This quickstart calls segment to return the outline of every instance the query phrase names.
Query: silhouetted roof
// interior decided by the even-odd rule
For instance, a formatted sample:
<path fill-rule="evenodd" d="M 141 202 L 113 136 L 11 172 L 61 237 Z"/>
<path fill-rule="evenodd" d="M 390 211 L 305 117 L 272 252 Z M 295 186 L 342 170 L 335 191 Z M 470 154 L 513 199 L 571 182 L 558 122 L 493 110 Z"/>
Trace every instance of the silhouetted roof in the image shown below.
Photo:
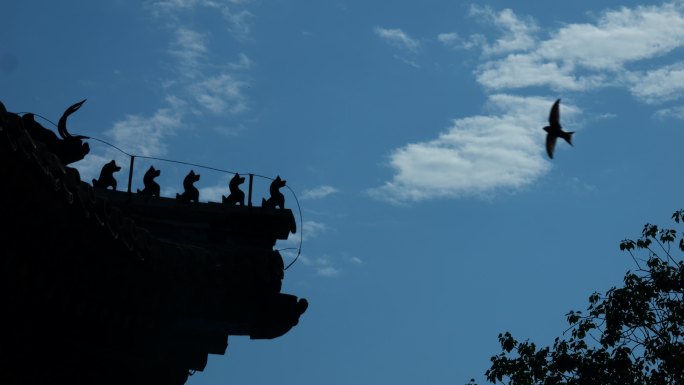
<path fill-rule="evenodd" d="M 0 384 L 62 383 L 79 384 L 184 384 L 190 371 L 205 369 L 207 354 L 224 354 L 229 335 L 248 335 L 252 338 L 277 338 L 295 326 L 308 305 L 306 300 L 280 292 L 284 274 L 282 257 L 273 247 L 277 239 L 286 239 L 296 228 L 291 210 L 193 203 L 181 204 L 169 198 L 130 196 L 126 193 L 96 190 L 81 180 L 77 170 L 66 166 L 43 143 L 32 140 L 16 115 L 0 111 L 0 177 L 4 186 L 0 189 L 0 218 L 4 229 L 0 234 L 0 302 L 6 304 L 0 338 Z"/>

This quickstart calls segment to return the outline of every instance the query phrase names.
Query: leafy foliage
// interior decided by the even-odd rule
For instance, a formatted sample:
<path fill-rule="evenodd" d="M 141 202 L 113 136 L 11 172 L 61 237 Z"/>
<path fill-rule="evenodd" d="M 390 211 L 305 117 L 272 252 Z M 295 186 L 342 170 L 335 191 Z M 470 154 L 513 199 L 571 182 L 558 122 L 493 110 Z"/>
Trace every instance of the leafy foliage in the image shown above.
<path fill-rule="evenodd" d="M 684 237 L 674 229 L 667 229 L 646 223 L 639 240 L 622 240 L 619 247 L 631 256 L 637 269 L 626 273 L 623 287 L 610 289 L 604 294 L 595 293 L 590 296 L 586 315 L 579 311 L 572 311 L 567 314 L 568 330 L 554 340 L 553 346 L 540 348 L 530 341 L 517 341 L 508 331 L 498 336 L 503 351 L 491 358 L 492 366 L 486 373 L 488 382 L 515 385 L 555 385 L 612 384 L 619 385 L 640 384 L 659 385 L 684 384 L 684 263 L 680 252 L 684 252 Z M 671 217 L 678 224 L 684 223 L 684 210 L 678 210 Z"/>

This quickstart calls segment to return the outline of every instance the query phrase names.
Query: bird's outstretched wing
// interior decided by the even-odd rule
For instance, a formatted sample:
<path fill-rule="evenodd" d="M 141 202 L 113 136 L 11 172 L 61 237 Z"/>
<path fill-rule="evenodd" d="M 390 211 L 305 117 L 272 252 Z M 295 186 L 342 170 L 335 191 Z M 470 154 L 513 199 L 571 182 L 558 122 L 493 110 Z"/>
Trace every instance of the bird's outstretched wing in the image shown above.
<path fill-rule="evenodd" d="M 560 127 L 560 117 L 559 104 L 561 99 L 557 99 L 553 105 L 550 112 L 549 118 L 549 122 L 550 126 L 555 127 Z"/>
<path fill-rule="evenodd" d="M 553 159 L 553 155 L 556 143 L 557 136 L 551 134 L 547 134 L 546 139 L 546 147 L 547 153 L 550 159 Z"/>

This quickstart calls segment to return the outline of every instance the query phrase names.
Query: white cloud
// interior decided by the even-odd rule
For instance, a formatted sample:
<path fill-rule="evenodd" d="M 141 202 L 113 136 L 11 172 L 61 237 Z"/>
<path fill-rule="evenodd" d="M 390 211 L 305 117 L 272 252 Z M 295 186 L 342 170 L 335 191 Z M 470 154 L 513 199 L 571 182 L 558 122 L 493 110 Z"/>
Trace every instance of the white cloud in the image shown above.
<path fill-rule="evenodd" d="M 239 114 L 248 110 L 248 99 L 243 90 L 250 84 L 246 76 L 237 72 L 250 69 L 254 63 L 245 53 L 239 53 L 235 62 L 226 62 L 212 53 L 210 38 L 217 35 L 217 31 L 205 30 L 201 31 L 188 26 L 186 14 L 200 8 L 215 8 L 220 19 L 230 18 L 229 27 L 234 37 L 242 40 L 250 31 L 245 19 L 249 13 L 246 9 L 236 9 L 249 1 L 236 0 L 170 0 L 152 2 L 152 9 L 158 17 L 164 16 L 171 27 L 174 35 L 170 43 L 169 54 L 177 60 L 173 65 L 177 76 L 162 83 L 169 94 L 166 101 L 176 100 L 172 105 L 183 105 L 185 111 L 200 115 L 208 112 L 216 115 Z"/>
<path fill-rule="evenodd" d="M 227 2 L 219 0 L 151 0 L 144 3 L 154 17 L 168 19 L 166 20 L 179 22 L 184 19 L 183 12 L 192 12 L 200 8 L 209 8 L 220 9 L 223 7 L 227 6 Z"/>
<path fill-rule="evenodd" d="M 119 152 L 106 150 L 101 154 L 90 153 L 83 159 L 75 164 L 83 181 L 90 183 L 91 180 L 95 178 L 99 178 L 100 171 L 105 164 L 113 160 L 121 167 L 120 171 L 114 174 L 115 179 L 120 182 L 117 189 L 121 190 L 123 186 L 121 183 L 122 177 L 120 176 L 128 174 L 129 164 L 130 158 L 124 156 Z M 90 141 L 90 145 L 93 146 L 93 141 Z"/>
<path fill-rule="evenodd" d="M 324 267 L 319 267 L 317 270 L 317 275 L 328 277 L 334 277 L 339 275 L 340 274 L 340 270 L 332 266 L 322 266 Z"/>
<path fill-rule="evenodd" d="M 335 277 L 341 275 L 345 268 L 352 266 L 356 268 L 364 264 L 363 259 L 356 257 L 351 257 L 342 252 L 342 255 L 334 258 L 329 255 L 324 255 L 317 257 L 312 257 L 303 254 L 298 258 L 304 266 L 313 270 L 316 276 L 325 277 Z"/>
<path fill-rule="evenodd" d="M 340 275 L 341 270 L 333 265 L 333 262 L 331 257 L 327 255 L 315 258 L 310 258 L 304 255 L 300 255 L 300 259 L 303 264 L 314 269 L 316 275 L 326 277 L 334 277 Z"/>
<path fill-rule="evenodd" d="M 250 20 L 254 15 L 243 7 L 252 0 L 156 0 L 147 3 L 152 12 L 155 17 L 166 17 L 179 23 L 184 19 L 180 12 L 192 12 L 200 8 L 210 8 L 218 10 L 218 14 L 222 16 L 234 38 L 241 40 L 249 39 L 251 31 Z"/>
<path fill-rule="evenodd" d="M 174 134 L 177 129 L 182 126 L 180 113 L 169 109 L 158 109 L 154 114 L 148 117 L 141 115 L 129 115 L 123 120 L 114 123 L 113 127 L 106 134 L 113 139 L 114 144 L 128 152 L 136 155 L 147 156 L 158 156 L 166 154 L 166 147 L 164 143 L 164 139 L 169 136 Z"/>
<path fill-rule="evenodd" d="M 170 54 L 178 59 L 176 72 L 181 76 L 172 81 L 166 83 L 168 91 L 176 93 L 166 98 L 173 105 L 184 105 L 193 104 L 194 112 L 200 114 L 207 112 L 217 115 L 234 114 L 239 114 L 248 110 L 247 98 L 243 91 L 250 83 L 234 72 L 249 69 L 254 63 L 243 53 L 239 54 L 237 63 L 228 63 L 222 68 L 217 69 L 215 65 L 208 64 L 212 59 L 207 40 L 207 33 L 201 33 L 185 27 L 178 27 L 175 32 L 175 39 L 170 50 Z"/>
<path fill-rule="evenodd" d="M 328 227 L 324 223 L 310 220 L 308 220 L 303 222 L 301 226 L 300 233 L 298 236 L 291 236 L 285 240 L 279 240 L 276 248 L 281 249 L 285 249 L 290 248 L 295 246 L 299 246 L 300 241 L 309 241 L 316 238 L 321 234 L 327 231 Z"/>
<path fill-rule="evenodd" d="M 160 13 L 165 12 L 177 12 L 183 10 L 194 10 L 201 7 L 212 8 L 224 8 L 230 5 L 237 5 L 249 3 L 252 0 L 154 0 L 147 3 L 151 6 L 151 7 L 155 16 L 160 16 Z"/>
<path fill-rule="evenodd" d="M 654 118 L 663 119 L 671 118 L 680 119 L 684 120 L 684 106 L 678 106 L 676 107 L 666 108 L 657 110 L 654 114 Z"/>
<path fill-rule="evenodd" d="M 190 127 L 185 121 L 189 113 L 201 114 L 205 112 L 220 115 L 230 114 L 235 115 L 245 112 L 248 108 L 247 99 L 241 90 L 247 83 L 234 79 L 230 74 L 224 73 L 213 77 L 200 77 L 197 81 L 184 83 L 176 86 L 178 93 L 168 95 L 165 101 L 168 106 L 157 110 L 150 115 L 138 114 L 125 116 L 122 120 L 115 122 L 110 130 L 105 133 L 116 146 L 129 153 L 140 156 L 162 156 L 167 152 L 166 142 L 169 137 L 176 134 L 179 129 Z M 237 135 L 241 130 L 238 124 L 238 128 L 216 127 L 217 131 L 225 135 Z M 203 195 L 210 196 L 214 199 L 221 196 L 213 189 L 207 189 Z"/>
<path fill-rule="evenodd" d="M 420 65 L 416 62 L 414 61 L 398 55 L 393 55 L 394 58 L 404 63 L 405 64 L 410 66 L 414 68 L 420 68 Z"/>
<path fill-rule="evenodd" d="M 471 15 L 483 17 L 499 28 L 504 32 L 503 36 L 496 40 L 494 44 L 490 45 L 483 42 L 483 50 L 485 54 L 500 54 L 515 51 L 531 49 L 536 44 L 533 34 L 539 29 L 533 19 L 524 20 L 520 19 L 511 9 L 505 9 L 496 14 L 490 7 L 481 7 L 474 4 L 471 8 Z"/>
<path fill-rule="evenodd" d="M 496 90 L 521 88 L 533 86 L 548 86 L 555 90 L 571 90 L 575 91 L 584 90 L 595 87 L 603 83 L 603 77 L 599 75 L 577 77 L 574 73 L 574 66 L 569 64 L 544 61 L 532 54 L 512 54 L 503 59 L 487 62 L 479 67 L 477 71 L 477 79 L 479 83 L 490 89 Z"/>
<path fill-rule="evenodd" d="M 201 187 L 198 189 L 200 193 L 199 195 L 200 201 L 205 202 L 213 202 L 222 203 L 222 196 L 226 196 L 230 194 L 228 188 L 228 182 L 224 181 L 217 185 L 213 186 Z"/>
<path fill-rule="evenodd" d="M 543 146 L 545 134 L 542 128 L 548 120 L 548 112 L 552 103 L 550 99 L 497 94 L 489 97 L 489 104 L 499 113 L 491 116 L 481 115 L 454 120 L 450 128 L 432 141 L 412 143 L 395 150 L 390 157 L 390 165 L 395 171 L 393 178 L 382 186 L 368 191 L 375 198 L 397 203 L 439 198 L 479 195 L 505 190 L 514 190 L 531 184 L 550 169 L 550 163 L 545 159 Z M 561 113 L 564 118 L 577 113 L 577 109 L 563 104 Z"/>
<path fill-rule="evenodd" d="M 189 52 L 189 55 L 195 57 L 207 52 L 204 35 L 198 32 L 189 29 L 185 27 L 181 27 L 176 30 L 176 43 L 178 47 L 180 47 L 182 56 L 186 56 L 185 52 Z"/>
<path fill-rule="evenodd" d="M 626 76 L 630 85 L 630 90 L 634 96 L 648 103 L 656 103 L 680 98 L 684 89 L 684 63 L 680 62 L 673 65 L 669 65 L 655 70 L 642 72 L 629 72 Z"/>
<path fill-rule="evenodd" d="M 502 57 L 486 60 L 475 72 L 478 82 L 491 90 L 513 89 L 534 86 L 548 86 L 557 90 L 585 90 L 610 85 L 625 85 L 640 99 L 651 102 L 673 99 L 682 89 L 672 84 L 681 79 L 683 72 L 679 66 L 667 67 L 645 72 L 630 72 L 626 65 L 663 56 L 684 45 L 684 10 L 680 1 L 653 6 L 641 6 L 604 11 L 593 23 L 574 23 L 568 24 L 551 33 L 549 38 L 542 40 L 535 39 L 532 34 L 538 29 L 532 21 L 522 22 L 510 9 L 495 13 L 488 8 L 476 8 L 472 15 L 481 16 L 504 31 L 504 35 L 493 44 L 482 43 L 483 53 L 487 55 L 507 54 Z"/>
<path fill-rule="evenodd" d="M 182 187 L 180 191 L 177 187 L 171 186 L 163 186 L 161 189 L 160 196 L 165 197 L 175 198 L 177 193 L 178 194 L 182 192 Z"/>
<path fill-rule="evenodd" d="M 240 76 L 235 75 L 231 70 L 247 70 L 254 64 L 244 53 L 239 54 L 237 63 L 217 64 L 218 58 L 212 56 L 209 38 L 213 34 L 208 31 L 199 31 L 187 26 L 184 18 L 178 17 L 179 12 L 189 12 L 201 7 L 218 8 L 225 14 L 229 7 L 246 3 L 238 0 L 165 0 L 147 3 L 156 17 L 165 17 L 173 33 L 168 52 L 171 57 L 175 58 L 175 75 L 172 79 L 162 82 L 161 86 L 168 92 L 165 101 L 168 106 L 159 108 L 150 115 L 129 115 L 114 124 L 107 134 L 113 139 L 114 144 L 135 155 L 150 156 L 163 155 L 166 151 L 165 140 L 180 127 L 187 126 L 183 121 L 190 113 L 201 115 L 207 112 L 218 115 L 240 114 L 248 110 L 248 100 L 243 90 L 249 83 Z M 233 135 L 238 130 L 229 130 Z M 228 132 L 227 128 L 222 128 L 222 132 Z"/>
<path fill-rule="evenodd" d="M 215 76 L 206 78 L 196 83 L 189 86 L 188 89 L 199 106 L 215 114 L 222 114 L 228 112 L 235 114 L 244 112 L 248 109 L 247 102 L 242 90 L 247 84 L 245 81 L 239 80 L 229 73 L 222 73 Z"/>
<path fill-rule="evenodd" d="M 459 49 L 463 48 L 466 49 L 470 49 L 477 46 L 481 46 L 485 44 L 486 40 L 483 35 L 476 34 L 471 36 L 467 39 L 462 38 L 458 33 L 454 32 L 450 32 L 448 33 L 441 33 L 437 35 L 437 40 L 446 46 L 453 48 Z"/>
<path fill-rule="evenodd" d="M 223 18 L 227 21 L 229 30 L 233 33 L 234 36 L 240 40 L 245 40 L 249 38 L 251 30 L 250 23 L 250 19 L 255 15 L 244 9 L 237 11 L 230 7 L 224 7 L 222 10 Z"/>
<path fill-rule="evenodd" d="M 302 227 L 302 234 L 305 240 L 309 240 L 318 237 L 322 232 L 326 231 L 327 227 L 324 223 L 308 220 L 310 221 L 304 221 Z"/>
<path fill-rule="evenodd" d="M 254 64 L 246 54 L 239 53 L 235 62 L 225 63 L 225 59 L 212 54 L 210 38 L 217 35 L 216 31 L 198 29 L 191 27 L 187 17 L 188 13 L 200 8 L 214 8 L 219 19 L 227 17 L 240 24 L 238 34 L 248 33 L 248 27 L 245 23 L 248 12 L 240 7 L 249 2 L 248 0 L 164 0 L 146 2 L 146 7 L 170 33 L 167 53 L 172 60 L 168 61 L 174 71 L 167 79 L 160 82 L 160 87 L 166 91 L 162 106 L 148 114 L 129 114 L 114 123 L 106 133 L 109 142 L 129 153 L 140 156 L 161 156 L 166 154 L 168 138 L 177 133 L 180 128 L 192 127 L 196 117 L 207 113 L 233 117 L 248 111 L 248 98 L 243 91 L 250 83 L 242 71 L 249 70 Z M 122 166 L 122 174 L 127 171 L 128 159 L 118 152 L 103 146 L 95 149 L 79 166 L 86 180 L 97 176 L 102 165 L 113 158 Z M 201 188 L 201 200 L 220 201 L 221 193 L 227 193 L 227 189 L 217 186 Z M 224 121 L 223 125 L 213 129 L 227 136 L 237 135 L 243 128 L 239 121 Z M 176 191 L 166 191 L 172 195 Z"/>
<path fill-rule="evenodd" d="M 251 60 L 246 54 L 240 52 L 239 57 L 239 61 L 236 63 L 229 63 L 229 67 L 234 70 L 244 70 L 249 69 L 253 66 L 253 62 Z"/>
<path fill-rule="evenodd" d="M 389 29 L 378 27 L 376 27 L 374 31 L 380 37 L 384 39 L 392 44 L 401 48 L 406 49 L 410 51 L 416 51 L 420 47 L 420 43 L 416 40 L 410 37 L 410 36 L 400 29 Z"/>
<path fill-rule="evenodd" d="M 593 194 L 597 192 L 597 186 L 584 182 L 578 177 L 572 177 L 566 181 L 566 183 L 571 191 L 576 194 L 581 195 Z"/>
<path fill-rule="evenodd" d="M 609 86 L 626 88 L 638 99 L 647 103 L 657 103 L 681 98 L 684 88 L 684 62 L 665 65 L 655 61 L 684 46 L 684 2 L 673 1 L 658 5 L 627 7 L 603 11 L 590 23 L 567 23 L 542 36 L 535 20 L 518 16 L 510 8 L 497 12 L 488 7 L 472 6 L 470 15 L 480 18 L 500 30 L 500 35 L 488 40 L 478 35 L 472 35 L 467 39 L 454 32 L 439 34 L 436 39 L 446 46 L 456 48 L 481 47 L 483 61 L 474 71 L 477 81 L 488 91 L 498 92 L 529 87 L 548 87 L 556 91 L 585 91 Z M 383 185 L 368 192 L 376 198 L 398 203 L 438 198 L 479 195 L 518 189 L 531 184 L 551 169 L 543 148 L 545 134 L 541 129 L 547 122 L 549 108 L 554 98 L 521 97 L 502 94 L 489 95 L 489 103 L 496 113 L 456 119 L 448 130 L 432 140 L 408 144 L 394 150 L 389 156 L 389 165 L 394 171 L 393 177 Z M 655 117 L 684 117 L 684 108 L 676 107 L 657 111 Z M 562 108 L 565 127 L 572 127 L 572 116 L 578 112 L 577 108 L 563 104 Z M 400 29 L 392 34 L 397 43 L 401 41 Z M 585 190 L 591 189 L 577 182 Z"/>
<path fill-rule="evenodd" d="M 181 74 L 188 77 L 193 78 L 198 75 L 197 72 L 202 62 L 202 60 L 206 55 L 208 50 L 205 41 L 205 36 L 202 34 L 184 27 L 180 27 L 175 31 L 176 35 L 175 40 L 172 44 L 172 48 L 168 51 L 171 55 L 177 57 L 182 68 Z"/>
<path fill-rule="evenodd" d="M 684 45 L 684 17 L 681 4 L 676 2 L 655 6 L 642 6 L 605 11 L 594 24 L 570 24 L 558 30 L 551 39 L 541 43 L 538 49 L 539 56 L 549 60 L 569 61 L 590 69 L 603 69 L 618 70 L 626 63 L 655 57 L 669 52 Z"/>
<path fill-rule="evenodd" d="M 175 9 L 191 9 L 204 2 L 206 2 L 202 0 L 160 0 L 156 1 L 151 1 L 151 7 L 156 11 L 167 11 Z"/>
<path fill-rule="evenodd" d="M 459 46 L 461 45 L 464 40 L 461 38 L 459 34 L 454 32 L 449 32 L 451 33 L 442 33 L 438 34 L 437 39 L 444 44 L 448 45 Z"/>
<path fill-rule="evenodd" d="M 334 187 L 327 185 L 323 185 L 312 189 L 306 190 L 302 194 L 301 199 L 304 200 L 317 199 L 321 199 L 326 197 L 339 191 L 339 190 Z"/>

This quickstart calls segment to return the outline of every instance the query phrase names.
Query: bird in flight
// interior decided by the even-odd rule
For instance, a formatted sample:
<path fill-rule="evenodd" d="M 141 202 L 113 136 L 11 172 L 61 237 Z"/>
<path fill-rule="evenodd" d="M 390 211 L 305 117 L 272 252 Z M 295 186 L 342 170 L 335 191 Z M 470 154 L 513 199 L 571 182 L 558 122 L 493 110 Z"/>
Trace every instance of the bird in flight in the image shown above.
<path fill-rule="evenodd" d="M 543 129 L 547 132 L 546 141 L 546 147 L 547 153 L 550 159 L 553 159 L 553 155 L 556 143 L 557 137 L 563 138 L 566 142 L 572 146 L 572 136 L 575 132 L 569 132 L 563 131 L 562 127 L 560 124 L 560 113 L 559 109 L 560 99 L 557 99 L 551 109 L 549 117 L 549 126 L 545 126 Z"/>

